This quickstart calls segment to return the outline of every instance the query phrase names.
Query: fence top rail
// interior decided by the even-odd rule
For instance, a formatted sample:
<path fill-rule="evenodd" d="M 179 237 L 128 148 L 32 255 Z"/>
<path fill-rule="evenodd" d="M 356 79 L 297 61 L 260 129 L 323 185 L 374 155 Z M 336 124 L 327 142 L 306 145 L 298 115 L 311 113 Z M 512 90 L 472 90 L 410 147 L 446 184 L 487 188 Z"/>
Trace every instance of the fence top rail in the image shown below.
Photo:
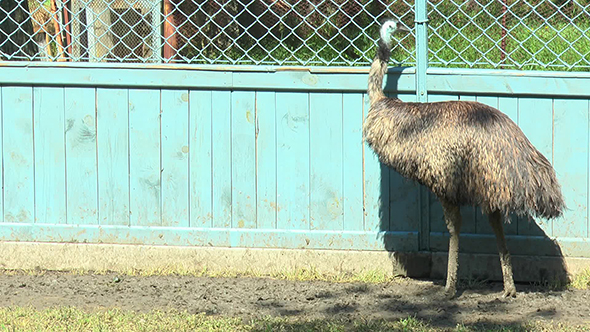
<path fill-rule="evenodd" d="M 164 70 L 199 71 L 264 73 L 283 72 L 306 72 L 320 74 L 368 74 L 370 66 L 354 67 L 342 66 L 338 67 L 334 66 L 269 66 L 254 65 L 250 66 L 238 65 L 207 65 L 185 64 L 160 64 L 138 63 L 99 63 L 77 62 L 52 62 L 0 61 L 0 70 L 7 67 L 12 68 L 72 68 L 95 69 L 141 69 Z M 430 75 L 449 75 L 482 76 L 525 77 L 540 77 L 560 79 L 565 78 L 573 78 L 590 79 L 590 72 L 548 71 L 530 70 L 485 69 L 463 68 L 447 68 L 429 67 L 426 73 Z M 392 67 L 388 69 L 388 74 L 398 74 L 411 75 L 416 73 L 416 67 Z"/>
<path fill-rule="evenodd" d="M 305 67 L 295 66 L 268 66 L 218 65 L 172 64 L 126 63 L 101 63 L 79 62 L 30 62 L 0 61 L 0 69 L 5 67 L 16 68 L 68 68 L 101 69 L 146 69 L 204 71 L 239 72 L 250 72 L 267 73 L 295 71 L 322 74 L 368 74 L 370 66 L 355 67 L 309 66 Z M 528 77 L 567 78 L 577 78 L 590 79 L 590 72 L 549 71 L 531 70 L 489 69 L 459 68 L 447 68 L 429 67 L 426 72 L 430 75 L 450 75 Z M 409 75 L 417 73 L 415 67 L 390 67 L 387 72 L 391 74 L 402 74 Z"/>
<path fill-rule="evenodd" d="M 150 69 L 173 70 L 212 71 L 251 72 L 271 72 L 292 71 L 316 73 L 369 73 L 370 66 L 348 67 L 350 66 L 307 66 L 253 65 L 226 65 L 204 64 L 191 64 L 171 63 L 167 64 L 141 63 L 102 63 L 80 62 L 37 62 L 15 61 L 0 61 L 0 68 L 5 67 L 20 68 L 83 68 L 87 69 L 91 68 L 118 69 Z M 415 73 L 415 67 L 392 67 L 387 71 L 409 74 Z"/>

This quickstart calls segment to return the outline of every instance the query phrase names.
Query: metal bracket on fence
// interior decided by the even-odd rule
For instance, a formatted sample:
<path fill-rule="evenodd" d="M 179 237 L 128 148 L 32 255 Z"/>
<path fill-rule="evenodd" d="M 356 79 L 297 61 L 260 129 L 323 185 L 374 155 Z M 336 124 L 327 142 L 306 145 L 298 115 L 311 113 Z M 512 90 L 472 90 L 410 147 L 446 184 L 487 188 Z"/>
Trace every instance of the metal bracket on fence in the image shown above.
<path fill-rule="evenodd" d="M 428 65 L 428 47 L 427 24 L 428 21 L 426 0 L 416 0 L 415 5 L 415 12 L 416 36 L 416 97 L 418 102 L 426 102 L 427 100 L 426 73 Z"/>

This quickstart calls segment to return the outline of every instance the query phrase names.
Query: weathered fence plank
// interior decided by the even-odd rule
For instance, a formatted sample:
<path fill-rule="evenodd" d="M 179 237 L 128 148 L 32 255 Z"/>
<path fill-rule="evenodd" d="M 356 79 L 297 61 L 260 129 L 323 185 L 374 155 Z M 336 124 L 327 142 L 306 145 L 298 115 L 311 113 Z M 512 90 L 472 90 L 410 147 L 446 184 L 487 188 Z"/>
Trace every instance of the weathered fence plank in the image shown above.
<path fill-rule="evenodd" d="M 161 124 L 162 128 L 161 132 L 162 178 L 162 226 L 189 227 L 189 160 L 188 156 L 189 152 L 188 126 L 189 120 L 189 95 L 187 90 L 161 90 Z"/>
<path fill-rule="evenodd" d="M 588 172 L 589 135 L 588 128 L 589 121 L 588 112 L 588 102 L 584 100 L 555 99 L 553 123 L 554 129 L 554 163 L 556 172 L 562 188 L 563 195 L 565 196 L 567 209 L 563 217 L 553 221 L 552 235 L 557 236 L 582 238 L 587 235 L 587 220 Z"/>
<path fill-rule="evenodd" d="M 130 225 L 147 226 L 160 226 L 162 222 L 161 215 L 161 160 L 160 156 L 161 144 L 160 140 L 161 136 L 160 107 L 160 91 L 153 89 L 149 90 L 131 89 L 129 93 L 129 165 L 130 199 Z"/>
<path fill-rule="evenodd" d="M 4 222 L 10 222 L 29 223 L 34 221 L 35 199 L 33 133 L 33 89 L 29 87 L 4 87 L 2 89 L 3 158 L 4 184 Z"/>
<path fill-rule="evenodd" d="M 494 234 L 489 222 L 488 216 L 481 214 L 481 210 L 475 208 L 474 212 L 475 218 L 475 233 L 480 234 Z M 482 96 L 478 95 L 476 98 L 477 101 L 484 104 L 498 109 L 499 101 L 498 97 L 494 96 Z"/>
<path fill-rule="evenodd" d="M 231 224 L 233 228 L 256 228 L 257 223 L 256 214 L 256 160 L 255 147 L 256 143 L 255 120 L 255 92 L 245 91 L 233 91 L 232 96 L 231 119 L 231 169 L 232 175 L 231 179 L 232 187 L 232 222 Z"/>
<path fill-rule="evenodd" d="M 519 98 L 518 105 L 519 126 L 530 141 L 549 161 L 553 163 L 553 112 L 553 103 L 552 99 L 544 98 Z M 553 221 L 549 220 L 541 221 L 537 223 L 524 219 L 518 224 L 518 235 L 552 235 L 552 225 Z"/>
<path fill-rule="evenodd" d="M 390 209 L 389 230 L 398 232 L 407 231 L 414 231 L 420 228 L 420 186 L 413 181 L 404 178 L 394 170 L 389 169 L 389 203 Z M 416 94 L 400 94 L 396 97 L 405 102 L 416 102 Z"/>
<path fill-rule="evenodd" d="M 519 125 L 518 106 L 518 97 L 498 97 L 498 109 L 508 116 L 513 122 Z M 504 232 L 508 235 L 514 235 L 518 234 L 518 224 L 523 222 L 518 216 L 512 215 L 509 223 L 504 223 Z M 483 217 L 479 208 L 476 214 L 478 220 Z"/>
<path fill-rule="evenodd" d="M 277 92 L 276 96 L 277 146 L 277 229 L 309 229 L 309 213 L 310 207 L 309 203 L 310 173 L 310 145 L 309 98 L 308 93 Z"/>
<path fill-rule="evenodd" d="M 122 89 L 97 89 L 97 133 L 98 165 L 98 183 L 99 223 L 113 225 L 129 225 L 129 133 L 128 90 Z"/>
<path fill-rule="evenodd" d="M 343 126 L 342 131 L 343 146 L 343 158 L 342 162 L 343 190 L 344 199 L 343 208 L 343 229 L 353 231 L 362 231 L 364 226 L 363 205 L 363 154 L 364 144 L 362 136 L 363 108 L 363 95 L 359 93 L 343 93 Z"/>
<path fill-rule="evenodd" d="M 390 210 L 389 203 L 390 184 L 389 177 L 389 169 L 380 163 L 377 156 L 371 148 L 363 141 L 364 171 L 364 186 L 363 190 L 364 200 L 365 222 L 364 227 L 364 231 L 389 231 L 389 214 Z M 363 102 L 363 117 L 365 119 L 370 106 L 370 101 L 368 95 L 364 93 Z"/>
<path fill-rule="evenodd" d="M 213 134 L 212 147 L 212 156 L 213 160 L 212 164 L 213 180 L 212 184 L 213 206 L 213 227 L 227 228 L 231 227 L 232 200 L 231 193 L 231 134 L 231 93 L 228 91 L 213 91 L 212 100 L 212 130 Z"/>
<path fill-rule="evenodd" d="M 320 230 L 340 228 L 343 223 L 343 179 L 342 175 L 343 133 L 342 129 L 343 123 L 343 104 L 342 93 L 315 93 L 310 95 L 310 144 L 310 229 L 316 229 Z"/>
<path fill-rule="evenodd" d="M 66 223 L 66 178 L 65 153 L 64 88 L 33 88 L 34 106 L 34 136 L 35 158 L 35 222 L 42 223 Z"/>
<path fill-rule="evenodd" d="M 67 203 L 67 223 L 86 225 L 98 223 L 98 176 L 96 130 L 96 90 L 92 88 L 65 88 L 66 145 L 66 169 Z"/>
<path fill-rule="evenodd" d="M 212 91 L 192 90 L 189 95 L 190 105 L 189 133 L 190 139 L 189 143 L 190 175 L 190 225 L 193 227 L 212 227 L 213 212 L 212 181 Z"/>
<path fill-rule="evenodd" d="M 277 152 L 276 129 L 277 125 L 276 116 L 276 97 L 275 92 L 265 92 L 257 91 L 256 96 L 256 169 L 257 191 L 257 227 L 260 229 L 273 229 L 277 227 Z"/>
<path fill-rule="evenodd" d="M 429 217 L 430 223 L 430 228 L 431 232 L 447 232 L 447 228 L 444 219 L 443 211 L 441 203 L 435 195 L 429 192 L 429 201 L 430 205 L 429 209 L 430 213 Z M 461 208 L 462 219 L 463 217 L 462 233 L 475 233 L 475 224 L 473 208 L 465 206 Z M 443 94 L 428 94 L 428 102 L 444 101 L 451 100 L 459 100 L 459 95 Z"/>

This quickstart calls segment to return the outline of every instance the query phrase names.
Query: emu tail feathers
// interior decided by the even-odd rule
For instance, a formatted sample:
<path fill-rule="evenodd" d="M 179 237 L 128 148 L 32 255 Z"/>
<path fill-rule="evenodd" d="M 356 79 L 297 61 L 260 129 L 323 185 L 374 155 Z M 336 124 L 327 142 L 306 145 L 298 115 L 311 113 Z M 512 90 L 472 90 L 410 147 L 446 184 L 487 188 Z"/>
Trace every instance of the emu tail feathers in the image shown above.
<path fill-rule="evenodd" d="M 385 98 L 383 90 L 383 79 L 386 72 L 391 52 L 389 47 L 381 38 L 378 42 L 378 46 L 375 58 L 372 63 L 369 73 L 368 88 L 368 93 L 371 105 L 380 100 Z"/>
<path fill-rule="evenodd" d="M 520 169 L 522 177 L 519 177 L 520 186 L 513 187 L 512 205 L 512 210 L 517 212 L 521 215 L 528 215 L 550 219 L 561 217 L 566 207 L 560 185 L 557 180 L 555 171 L 551 164 L 544 155 L 534 148 L 527 140 L 524 148 L 520 149 L 520 153 L 526 157 L 520 160 L 524 162 L 514 165 Z M 518 156 L 513 159 L 517 160 Z"/>
<path fill-rule="evenodd" d="M 537 216 L 552 219 L 562 216 L 564 209 L 566 208 L 563 196 L 562 195 L 561 188 L 556 178 L 556 174 L 551 164 L 547 161 L 538 171 L 539 180 L 540 180 L 539 186 L 535 193 L 534 201 L 535 211 Z"/>

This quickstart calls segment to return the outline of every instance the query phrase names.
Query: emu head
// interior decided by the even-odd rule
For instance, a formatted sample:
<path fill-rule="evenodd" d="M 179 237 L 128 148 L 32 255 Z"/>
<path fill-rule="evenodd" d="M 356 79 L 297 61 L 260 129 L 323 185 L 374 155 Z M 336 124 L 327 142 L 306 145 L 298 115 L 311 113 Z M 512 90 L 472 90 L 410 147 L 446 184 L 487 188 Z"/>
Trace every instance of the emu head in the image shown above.
<path fill-rule="evenodd" d="M 391 47 L 393 42 L 392 35 L 397 32 L 409 32 L 410 30 L 402 23 L 395 19 L 391 18 L 384 21 L 380 29 L 380 38 L 387 46 Z"/>

